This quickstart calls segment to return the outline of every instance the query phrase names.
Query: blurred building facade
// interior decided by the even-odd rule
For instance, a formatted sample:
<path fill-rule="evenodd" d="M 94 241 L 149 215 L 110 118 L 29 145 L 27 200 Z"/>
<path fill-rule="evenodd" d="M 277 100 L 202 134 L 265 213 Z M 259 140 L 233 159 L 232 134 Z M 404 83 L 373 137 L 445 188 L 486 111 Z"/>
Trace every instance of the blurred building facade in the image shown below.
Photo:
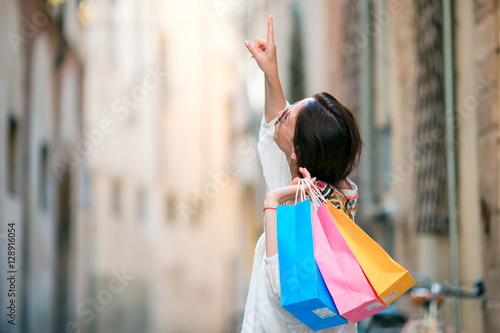
<path fill-rule="evenodd" d="M 0 87 L 0 157 L 0 231 L 2 272 L 8 272 L 6 250 L 8 223 L 15 223 L 18 272 L 16 283 L 17 320 L 15 327 L 2 319 L 0 327 L 1 332 L 233 332 L 241 324 L 254 244 L 262 225 L 258 212 L 261 184 L 255 137 L 247 129 L 248 120 L 232 116 L 237 94 L 237 58 L 233 46 L 238 33 L 215 4 L 203 1 L 122 0 L 118 1 L 19 1 L 3 0 L 0 4 L 2 40 Z M 3 278 L 0 283 L 1 315 L 7 319 L 10 283 Z"/>
<path fill-rule="evenodd" d="M 1 132 L 0 141 L 0 227 L 2 254 L 0 261 L 3 277 L 0 283 L 1 314 L 3 319 L 0 324 L 1 332 L 27 332 L 41 330 L 48 331 L 66 322 L 67 312 L 74 300 L 77 277 L 74 265 L 76 238 L 73 231 L 75 227 L 79 169 L 72 173 L 70 165 L 63 163 L 54 168 L 52 162 L 66 153 L 66 148 L 76 146 L 82 126 L 82 59 L 79 51 L 77 10 L 73 7 L 58 8 L 45 1 L 0 1 L 1 28 L 0 77 L 0 116 Z M 15 266 L 8 265 L 7 244 L 13 242 L 8 236 L 14 236 Z M 16 304 L 14 325 L 10 325 L 7 320 L 12 299 Z M 6 280 L 8 270 L 15 270 L 15 282 Z M 15 235 L 10 233 L 14 229 Z"/>

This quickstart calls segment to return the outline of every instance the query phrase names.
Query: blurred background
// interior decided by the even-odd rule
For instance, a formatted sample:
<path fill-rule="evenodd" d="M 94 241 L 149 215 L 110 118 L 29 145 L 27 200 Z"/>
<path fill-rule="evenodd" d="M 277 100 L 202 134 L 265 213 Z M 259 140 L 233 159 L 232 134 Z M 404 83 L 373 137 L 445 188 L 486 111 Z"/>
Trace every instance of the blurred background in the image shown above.
<path fill-rule="evenodd" d="M 445 305 L 444 320 L 459 325 L 463 332 L 500 332 L 500 236 L 499 63 L 500 11 L 496 0 L 176 0 L 0 0 L 0 314 L 0 332 L 240 332 L 256 240 L 263 231 L 262 210 L 265 188 L 255 145 L 264 104 L 264 78 L 242 42 L 266 35 L 268 15 L 273 14 L 280 73 L 286 97 L 291 103 L 320 91 L 329 91 L 353 110 L 360 121 L 366 148 L 359 168 L 351 178 L 358 184 L 360 199 L 356 222 L 412 273 L 424 272 L 430 280 L 448 284 L 471 284 L 478 276 L 484 279 L 486 294 L 477 300 L 449 300 Z M 417 311 L 404 296 L 396 302 L 409 317 L 417 316 Z M 15 300 L 15 325 L 9 324 L 10 304 Z M 14 236 L 15 262 L 7 257 Z M 7 279 L 14 268 L 15 283 Z"/>

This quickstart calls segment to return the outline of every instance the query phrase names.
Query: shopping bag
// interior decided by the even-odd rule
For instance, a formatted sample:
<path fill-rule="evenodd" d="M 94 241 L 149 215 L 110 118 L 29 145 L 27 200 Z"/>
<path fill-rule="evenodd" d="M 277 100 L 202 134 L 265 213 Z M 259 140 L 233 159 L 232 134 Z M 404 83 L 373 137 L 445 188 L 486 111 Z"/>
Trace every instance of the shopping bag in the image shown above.
<path fill-rule="evenodd" d="M 311 211 L 310 200 L 308 199 L 293 206 L 279 205 L 277 209 L 277 231 L 282 307 L 314 331 L 348 323 L 346 319 L 341 317 L 325 284 L 314 258 L 314 251 L 311 218 Z"/>
<path fill-rule="evenodd" d="M 357 322 L 383 310 L 388 308 L 377 296 L 363 272 L 356 258 L 350 249 L 332 218 L 325 204 L 326 200 L 316 186 L 306 178 L 305 183 L 309 189 L 309 195 L 313 204 L 312 218 L 313 236 L 315 251 L 315 258 L 327 286 L 341 316 L 352 322 Z"/>
<path fill-rule="evenodd" d="M 383 302 L 388 305 L 400 296 L 416 283 L 407 270 L 396 262 L 370 237 L 358 226 L 354 223 L 344 211 L 335 207 L 331 202 L 326 201 L 326 206 L 336 225 L 358 261 L 365 274 L 375 291 Z"/>
<path fill-rule="evenodd" d="M 368 281 L 356 258 L 350 249 L 328 211 L 325 203 L 322 203 L 316 212 L 312 212 L 312 219 L 313 235 L 315 251 L 315 259 L 327 286 L 329 291 L 332 296 L 340 315 L 352 322 L 357 322 L 388 308 L 379 298 Z"/>

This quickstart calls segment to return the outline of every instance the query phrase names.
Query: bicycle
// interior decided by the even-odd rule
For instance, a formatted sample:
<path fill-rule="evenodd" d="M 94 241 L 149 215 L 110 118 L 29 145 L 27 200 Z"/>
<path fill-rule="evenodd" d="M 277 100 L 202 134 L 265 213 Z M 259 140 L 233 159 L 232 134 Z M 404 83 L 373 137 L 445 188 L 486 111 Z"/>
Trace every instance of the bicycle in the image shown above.
<path fill-rule="evenodd" d="M 362 321 L 358 325 L 358 333 L 456 333 L 455 329 L 439 320 L 439 310 L 444 303 L 446 297 L 473 298 L 477 298 L 484 294 L 484 288 L 482 279 L 477 279 L 474 284 L 474 290 L 470 291 L 463 290 L 462 288 L 448 288 L 439 283 L 425 284 L 423 283 L 409 289 L 409 296 L 414 304 L 423 308 L 423 316 L 419 319 L 408 319 L 395 303 L 390 304 L 387 310 L 385 310 Z M 417 281 L 427 281 L 420 275 L 420 279 L 416 278 Z"/>
<path fill-rule="evenodd" d="M 439 320 L 439 310 L 445 301 L 446 297 L 473 298 L 477 298 L 484 294 L 483 279 L 477 279 L 474 284 L 474 290 L 470 291 L 463 290 L 459 287 L 452 288 L 446 287 L 439 283 L 433 283 L 429 286 L 421 286 L 410 288 L 410 295 L 412 302 L 416 305 L 424 308 L 423 318 L 410 320 L 402 327 L 401 333 L 457 333 L 456 329 Z"/>

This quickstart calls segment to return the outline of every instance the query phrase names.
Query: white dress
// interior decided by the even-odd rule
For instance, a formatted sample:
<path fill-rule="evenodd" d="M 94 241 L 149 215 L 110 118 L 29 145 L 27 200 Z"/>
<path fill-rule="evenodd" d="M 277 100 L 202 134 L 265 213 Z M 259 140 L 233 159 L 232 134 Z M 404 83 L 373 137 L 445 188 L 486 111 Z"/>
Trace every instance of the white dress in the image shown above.
<path fill-rule="evenodd" d="M 258 240 L 255 251 L 252 273 L 246 305 L 242 329 L 242 333 L 304 333 L 314 332 L 297 319 L 281 306 L 278 254 L 266 259 L 266 249 L 265 234 L 263 233 Z M 273 139 L 275 119 L 267 124 L 263 116 L 259 135 L 258 150 L 268 191 L 289 185 L 291 181 L 291 176 L 288 163 L 285 155 L 279 148 Z M 357 333 L 357 325 L 349 322 L 348 324 L 317 331 L 325 333 Z M 353 188 L 352 190 L 342 190 L 346 197 L 351 198 L 349 202 L 351 216 L 353 219 L 357 203 L 357 187 L 352 181 L 348 180 Z"/>

